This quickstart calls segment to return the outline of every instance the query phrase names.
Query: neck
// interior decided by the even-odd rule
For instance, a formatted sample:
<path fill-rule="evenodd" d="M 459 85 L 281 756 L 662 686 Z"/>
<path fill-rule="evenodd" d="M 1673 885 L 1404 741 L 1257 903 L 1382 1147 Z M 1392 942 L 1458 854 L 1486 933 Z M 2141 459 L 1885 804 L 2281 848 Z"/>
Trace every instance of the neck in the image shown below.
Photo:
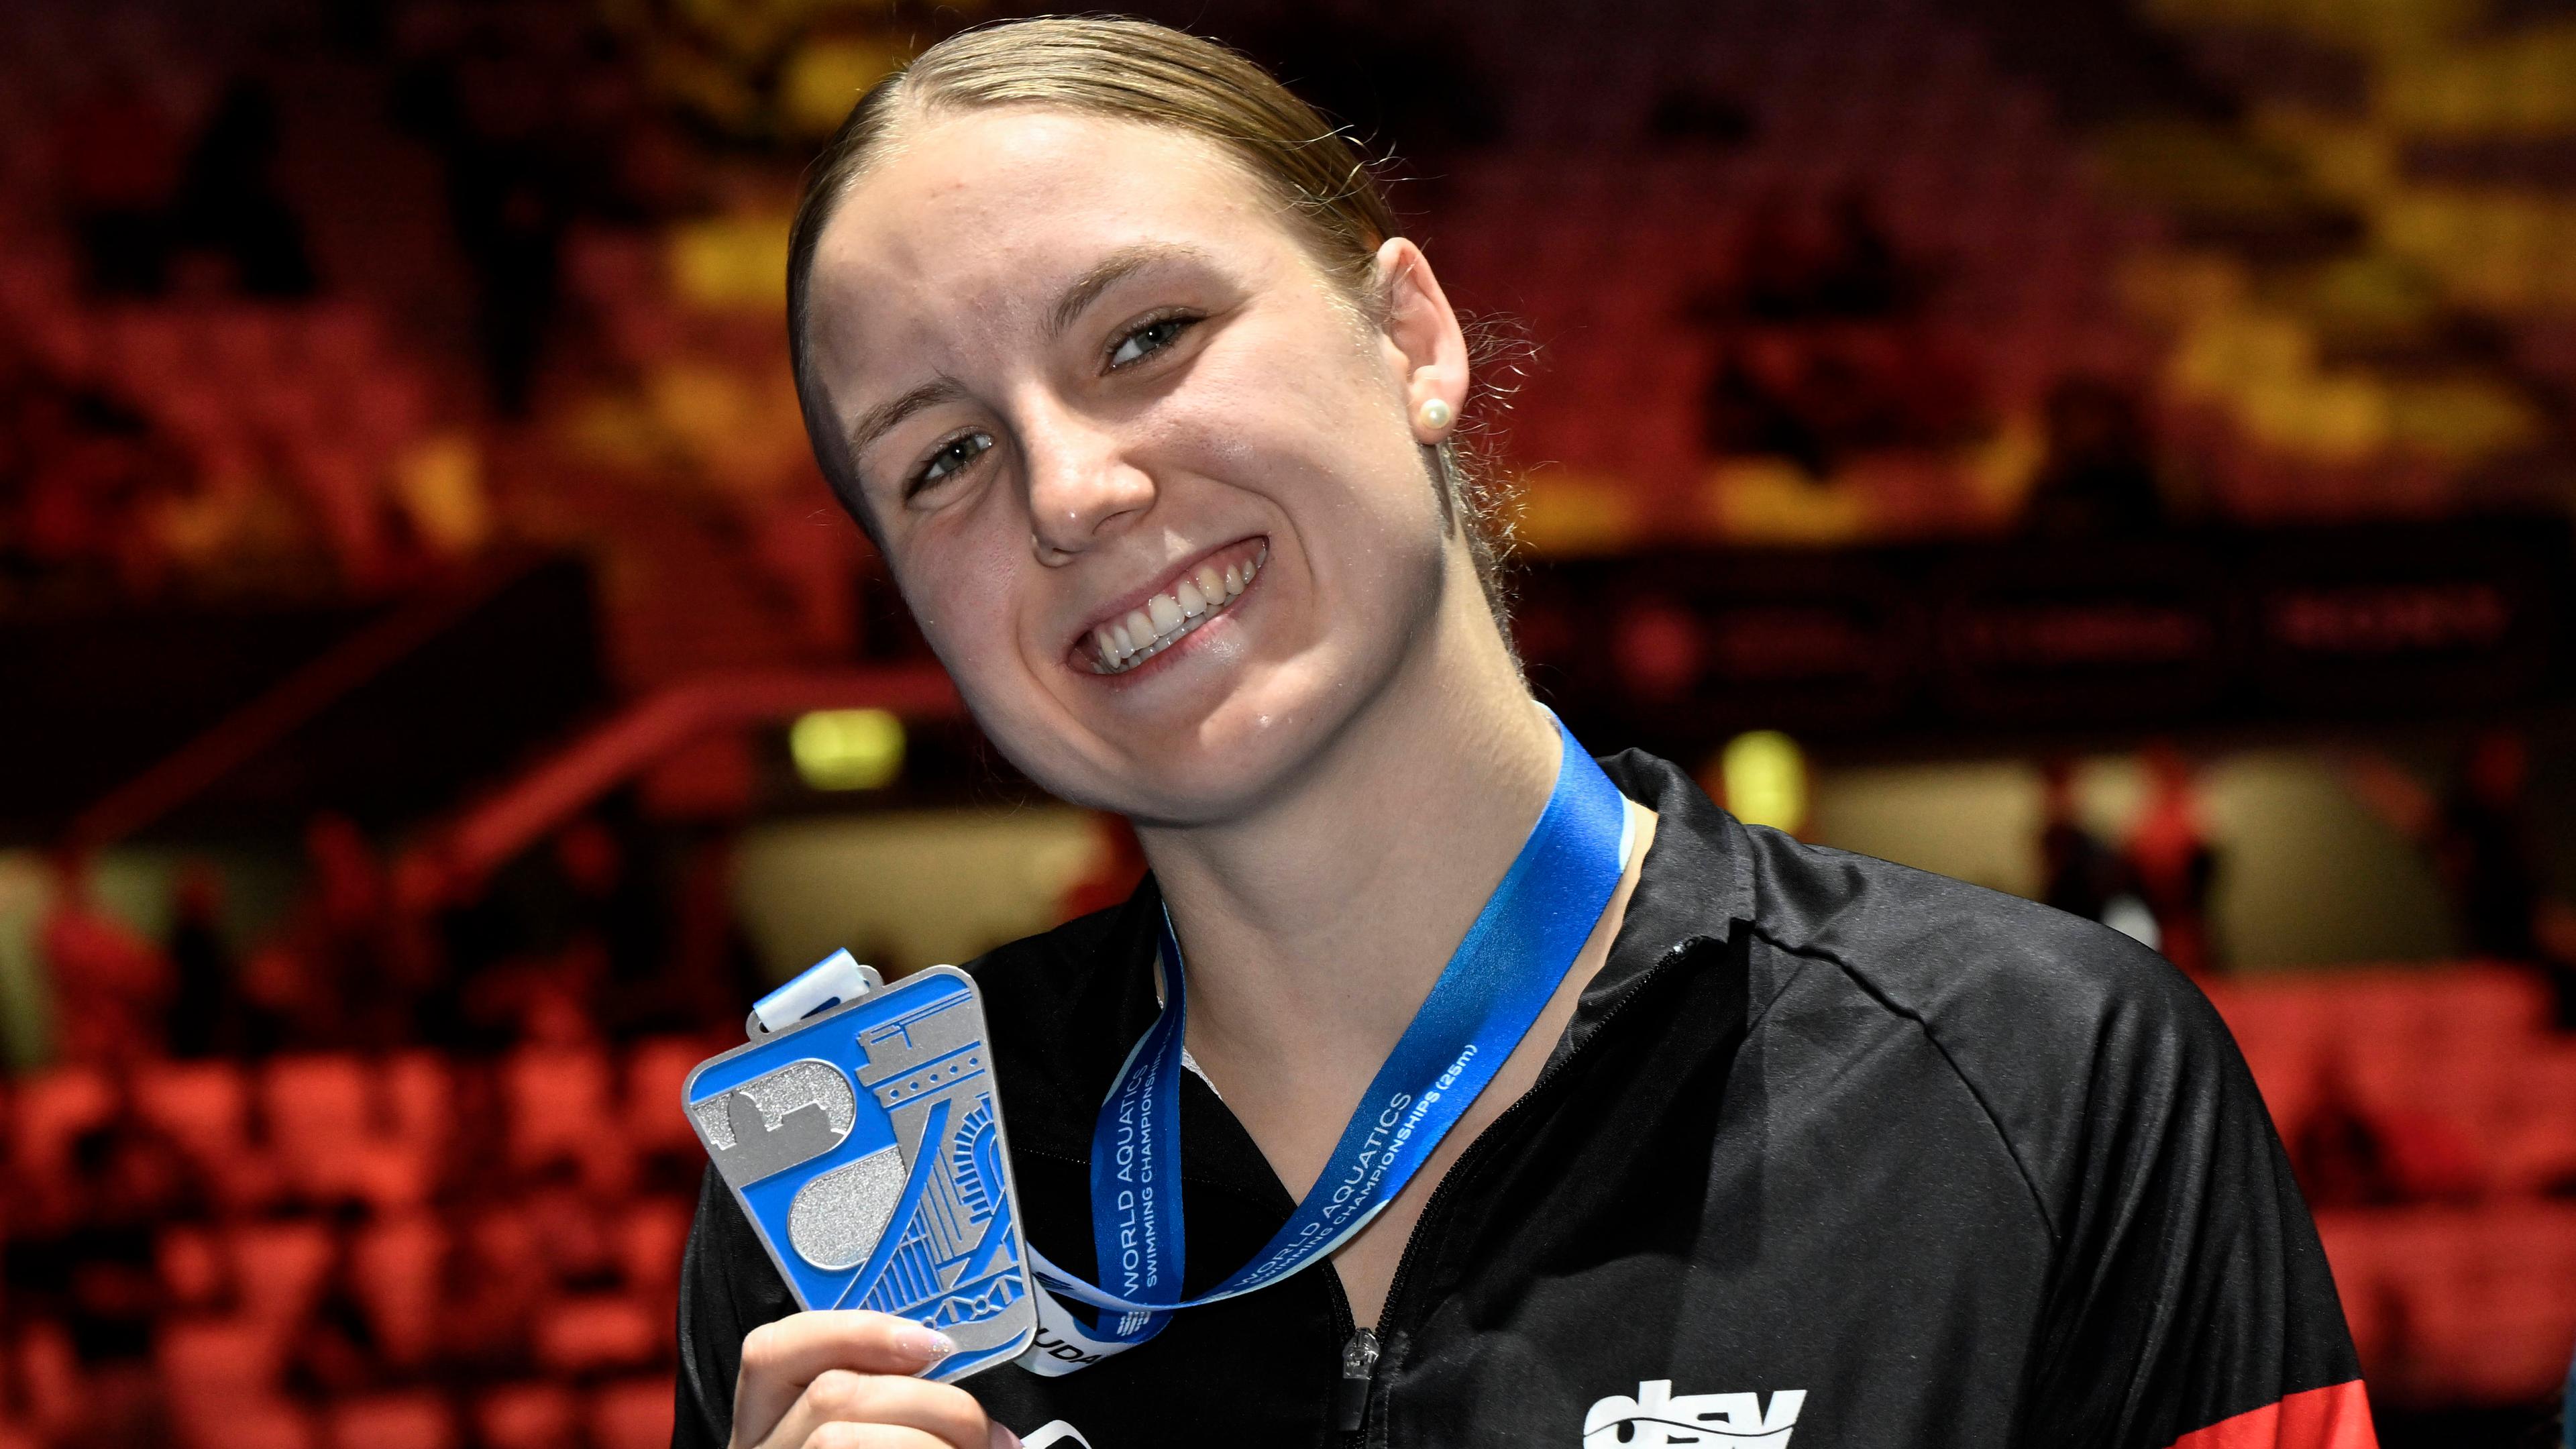
<path fill-rule="evenodd" d="M 1546 807 L 1562 748 L 1551 723 L 1535 708 L 1470 582 L 1461 600 L 1456 589 L 1410 664 L 1352 718 L 1291 785 L 1251 816 L 1218 824 L 1142 831 L 1140 837 L 1172 913 L 1190 971 L 1192 1050 L 1227 1082 L 1272 1081 L 1285 1091 L 1369 1078 L 1401 1035 Z"/>

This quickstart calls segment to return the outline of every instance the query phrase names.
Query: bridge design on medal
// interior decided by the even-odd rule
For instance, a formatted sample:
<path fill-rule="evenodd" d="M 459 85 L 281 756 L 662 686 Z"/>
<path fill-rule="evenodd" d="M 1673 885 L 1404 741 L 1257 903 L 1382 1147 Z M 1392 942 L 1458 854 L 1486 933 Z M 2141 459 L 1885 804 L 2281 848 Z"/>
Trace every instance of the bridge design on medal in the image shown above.
<path fill-rule="evenodd" d="M 906 1182 L 877 1245 L 851 1286 L 867 1285 L 858 1302 L 841 1304 L 898 1314 L 946 1330 L 1000 1317 L 1026 1293 L 1017 1225 L 1012 1222 L 985 1045 L 974 1034 L 969 999 L 961 993 L 861 1031 L 858 1042 L 868 1061 L 860 1082 L 890 1116 L 908 1168 Z"/>
<path fill-rule="evenodd" d="M 892 1143 L 826 1167 L 797 1184 L 784 1212 L 762 1230 L 807 1270 L 830 1275 L 799 1292 L 814 1307 L 857 1307 L 893 1313 L 947 1331 L 961 1346 L 942 1370 L 962 1369 L 1016 1345 L 1027 1292 L 1020 1229 L 1013 1219 L 989 1063 L 971 994 L 963 989 L 936 996 L 908 1012 L 870 1023 L 804 1056 L 689 1105 L 724 1178 L 740 1189 L 838 1153 L 857 1124 L 859 1090 L 871 1096 L 891 1127 Z M 846 1056 L 851 1045 L 864 1060 L 854 1073 L 824 1056 Z"/>

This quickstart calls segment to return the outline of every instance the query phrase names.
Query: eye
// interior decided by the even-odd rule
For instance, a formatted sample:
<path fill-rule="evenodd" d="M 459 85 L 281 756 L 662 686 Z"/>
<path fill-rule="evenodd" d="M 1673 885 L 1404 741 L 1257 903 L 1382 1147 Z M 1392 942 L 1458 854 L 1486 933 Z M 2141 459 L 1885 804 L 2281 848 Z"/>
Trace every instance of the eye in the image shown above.
<path fill-rule="evenodd" d="M 979 456 L 994 445 L 989 433 L 974 432 L 960 435 L 941 445 L 920 467 L 905 493 L 908 498 L 963 471 Z"/>
<path fill-rule="evenodd" d="M 1107 363 L 1113 369 L 1131 365 L 1166 347 L 1200 319 L 1194 316 L 1176 315 L 1151 320 L 1124 335 L 1111 352 Z"/>

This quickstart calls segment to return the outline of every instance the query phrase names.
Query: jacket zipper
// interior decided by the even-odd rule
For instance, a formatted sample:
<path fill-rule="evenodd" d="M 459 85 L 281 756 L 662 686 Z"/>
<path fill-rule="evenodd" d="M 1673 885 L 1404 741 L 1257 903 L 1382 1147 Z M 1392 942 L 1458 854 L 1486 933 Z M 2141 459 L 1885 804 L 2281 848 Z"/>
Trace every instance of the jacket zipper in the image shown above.
<path fill-rule="evenodd" d="M 1457 1185 L 1519 1118 L 1570 1069 L 1598 1046 L 1610 1027 L 1647 988 L 1662 977 L 1673 960 L 1695 950 L 1713 938 L 1693 937 L 1672 948 L 1604 1010 L 1589 1042 L 1549 1068 L 1472 1141 L 1438 1183 L 1407 1238 L 1386 1295 L 1381 1325 L 1395 1315 L 1422 1244 Z M 1343 1349 L 1342 1372 L 1336 1392 L 1336 1421 L 1342 1434 L 1361 1433 L 1383 1348 L 1378 1334 L 1367 1328 L 1354 1328 Z M 1333 1284 L 1336 1301 L 1343 1298 L 1337 1279 Z"/>
<path fill-rule="evenodd" d="M 1363 1429 L 1372 1382 L 1381 1351 L 1379 1341 L 1374 1331 L 1364 1328 L 1355 1328 L 1342 1351 L 1342 1370 L 1336 1393 L 1336 1417 L 1339 1430 L 1345 1434 L 1357 1434 Z"/>

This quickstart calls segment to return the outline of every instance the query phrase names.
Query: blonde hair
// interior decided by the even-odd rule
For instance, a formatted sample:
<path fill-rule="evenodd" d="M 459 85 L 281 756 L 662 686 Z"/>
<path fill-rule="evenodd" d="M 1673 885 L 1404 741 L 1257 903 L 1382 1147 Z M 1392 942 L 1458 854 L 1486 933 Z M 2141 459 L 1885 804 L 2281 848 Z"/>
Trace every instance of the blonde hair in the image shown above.
<path fill-rule="evenodd" d="M 788 325 L 797 392 L 817 459 L 839 498 L 862 526 L 872 528 L 841 433 L 812 370 L 807 325 L 811 270 L 818 241 L 843 199 L 890 143 L 902 113 L 935 114 L 1020 105 L 1043 107 L 1169 128 L 1206 138 L 1231 155 L 1286 204 L 1312 257 L 1364 314 L 1379 309 L 1371 288 L 1375 253 L 1400 228 L 1369 164 L 1345 136 L 1253 61 L 1222 45 L 1148 21 L 1044 16 L 969 29 L 936 45 L 865 92 L 807 172 L 791 233 L 788 267 Z M 1464 529 L 1487 600 L 1500 623 L 1506 611 L 1500 562 L 1504 533 L 1490 476 L 1462 443 L 1446 440 L 1430 451 L 1429 470 L 1446 518 Z"/>

